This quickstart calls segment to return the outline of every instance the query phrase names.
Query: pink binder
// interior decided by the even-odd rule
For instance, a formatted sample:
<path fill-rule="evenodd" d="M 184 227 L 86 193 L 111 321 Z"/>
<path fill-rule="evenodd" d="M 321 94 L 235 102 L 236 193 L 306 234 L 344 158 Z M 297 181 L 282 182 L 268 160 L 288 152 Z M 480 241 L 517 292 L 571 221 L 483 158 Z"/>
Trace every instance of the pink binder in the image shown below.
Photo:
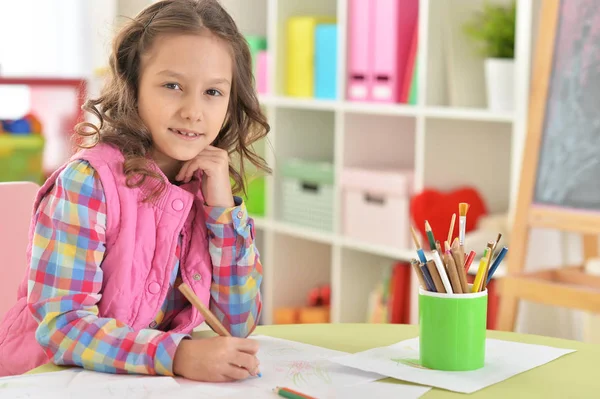
<path fill-rule="evenodd" d="M 257 52 L 256 78 L 256 82 L 257 92 L 261 94 L 268 94 L 268 69 L 267 71 L 268 63 L 268 52 L 266 50 Z"/>
<path fill-rule="evenodd" d="M 372 17 L 372 24 L 374 32 L 373 43 L 373 56 L 371 100 L 381 102 L 399 102 L 408 59 L 413 39 L 413 33 L 418 22 L 418 0 L 374 0 L 375 5 Z"/>
<path fill-rule="evenodd" d="M 373 32 L 371 27 L 374 4 L 374 0 L 349 0 L 348 45 L 348 64 L 347 97 L 349 100 L 362 101 L 368 100 L 371 85 L 370 78 L 372 76 L 370 68 L 373 52 L 371 39 Z"/>

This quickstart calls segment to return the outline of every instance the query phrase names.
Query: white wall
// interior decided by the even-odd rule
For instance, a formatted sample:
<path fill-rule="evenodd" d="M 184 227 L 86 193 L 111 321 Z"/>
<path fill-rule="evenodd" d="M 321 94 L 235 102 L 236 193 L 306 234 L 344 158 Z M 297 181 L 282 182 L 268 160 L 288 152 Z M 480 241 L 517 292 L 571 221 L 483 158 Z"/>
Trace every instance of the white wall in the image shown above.
<path fill-rule="evenodd" d="M 39 76 L 84 77 L 90 72 L 89 37 L 85 28 L 88 23 L 86 16 L 86 10 L 89 4 L 85 1 L 75 0 L 0 0 L 0 73 L 4 76 Z"/>

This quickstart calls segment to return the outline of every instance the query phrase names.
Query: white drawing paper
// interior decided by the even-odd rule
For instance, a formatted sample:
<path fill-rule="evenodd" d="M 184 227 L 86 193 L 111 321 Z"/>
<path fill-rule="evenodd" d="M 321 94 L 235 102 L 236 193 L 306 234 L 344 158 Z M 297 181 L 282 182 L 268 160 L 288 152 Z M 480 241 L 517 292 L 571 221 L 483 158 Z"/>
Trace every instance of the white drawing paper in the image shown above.
<path fill-rule="evenodd" d="M 490 339 L 486 339 L 486 355 L 485 366 L 481 369 L 472 371 L 452 372 L 426 369 L 419 365 L 419 341 L 417 337 L 385 347 L 381 347 L 354 354 L 346 355 L 331 359 L 340 364 L 362 370 L 381 374 L 401 380 L 463 393 L 471 393 L 505 380 L 511 377 L 554 360 L 575 350 Z"/>

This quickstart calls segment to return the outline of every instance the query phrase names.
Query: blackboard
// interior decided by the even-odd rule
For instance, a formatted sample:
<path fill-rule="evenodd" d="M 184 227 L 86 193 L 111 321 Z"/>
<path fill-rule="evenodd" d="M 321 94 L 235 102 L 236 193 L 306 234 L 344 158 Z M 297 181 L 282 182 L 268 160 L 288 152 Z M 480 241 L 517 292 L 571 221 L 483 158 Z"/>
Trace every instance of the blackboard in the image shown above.
<path fill-rule="evenodd" d="M 549 82 L 533 202 L 537 204 L 555 205 L 560 207 L 584 210 L 600 211 L 600 0 L 561 0 L 558 12 L 551 73 Z M 537 74 L 535 68 L 531 74 Z"/>

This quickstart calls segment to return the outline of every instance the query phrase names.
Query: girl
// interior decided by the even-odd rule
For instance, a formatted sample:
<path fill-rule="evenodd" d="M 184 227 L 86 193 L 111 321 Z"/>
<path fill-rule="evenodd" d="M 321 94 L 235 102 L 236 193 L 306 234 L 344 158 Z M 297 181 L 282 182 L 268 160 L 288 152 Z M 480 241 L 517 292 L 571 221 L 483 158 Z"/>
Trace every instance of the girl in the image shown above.
<path fill-rule="evenodd" d="M 123 28 L 114 41 L 110 60 L 111 78 L 100 97 L 83 107 L 99 118 L 99 126 L 84 122 L 75 128 L 87 145 L 45 182 L 36 199 L 28 252 L 29 270 L 20 288 L 18 301 L 0 325 L 0 375 L 20 374 L 49 361 L 59 365 L 75 365 L 102 372 L 175 375 L 202 381 L 227 381 L 243 379 L 258 372 L 257 342 L 245 339 L 255 328 L 261 309 L 260 289 L 262 269 L 254 242 L 254 227 L 240 198 L 231 193 L 243 188 L 244 158 L 268 173 L 265 162 L 251 150 L 251 143 L 265 136 L 269 129 L 254 93 L 250 51 L 232 19 L 215 0 L 163 0 L 146 8 Z M 187 283 L 234 336 L 195 340 L 189 334 L 204 319 L 177 289 L 181 282 Z M 230 165 L 229 154 L 239 154 L 238 168 Z M 236 183 L 232 192 L 230 178 Z"/>

